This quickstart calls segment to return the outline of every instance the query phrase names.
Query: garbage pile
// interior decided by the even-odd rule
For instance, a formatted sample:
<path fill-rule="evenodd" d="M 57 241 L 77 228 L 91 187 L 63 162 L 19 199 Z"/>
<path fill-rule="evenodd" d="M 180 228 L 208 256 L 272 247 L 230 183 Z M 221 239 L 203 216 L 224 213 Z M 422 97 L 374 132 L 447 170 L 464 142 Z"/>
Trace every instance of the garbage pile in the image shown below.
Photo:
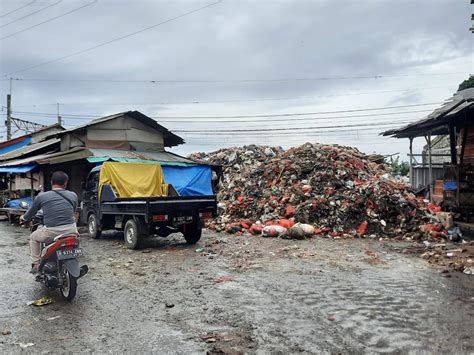
<path fill-rule="evenodd" d="M 247 232 L 264 236 L 300 239 L 316 234 L 326 235 L 334 238 L 363 236 L 433 240 L 442 238 L 445 232 L 422 199 L 416 197 L 405 184 L 392 178 L 386 165 L 380 163 L 380 157 L 365 155 L 355 148 L 334 145 L 308 144 L 286 150 L 276 147 L 251 145 L 237 148 L 226 148 L 210 153 L 195 153 L 190 158 L 222 165 L 224 175 L 218 195 L 220 216 L 210 224 L 210 228 L 231 233 Z"/>

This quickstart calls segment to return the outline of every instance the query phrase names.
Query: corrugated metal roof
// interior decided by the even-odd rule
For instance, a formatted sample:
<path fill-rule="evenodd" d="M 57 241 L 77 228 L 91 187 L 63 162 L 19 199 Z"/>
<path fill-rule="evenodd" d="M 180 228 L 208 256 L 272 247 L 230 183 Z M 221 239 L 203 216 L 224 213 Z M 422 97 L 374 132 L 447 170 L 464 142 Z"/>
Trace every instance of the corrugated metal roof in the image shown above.
<path fill-rule="evenodd" d="M 92 148 L 86 149 L 82 147 L 78 147 L 67 151 L 39 155 L 27 158 L 11 160 L 0 164 L 0 167 L 12 166 L 16 166 L 34 163 L 41 164 L 56 164 L 94 157 L 99 159 L 96 161 L 101 161 L 117 159 L 131 159 L 155 161 L 165 163 L 211 165 L 213 164 L 202 162 L 198 162 L 167 151 L 130 151 L 111 149 L 98 149 Z"/>
<path fill-rule="evenodd" d="M 0 155 L 0 161 L 4 161 L 21 157 L 22 156 L 36 151 L 56 144 L 60 142 L 60 139 L 50 139 L 45 141 L 44 141 L 25 146 L 10 152 Z"/>
<path fill-rule="evenodd" d="M 89 148 L 86 150 L 90 151 L 92 156 L 96 157 L 119 158 L 133 159 L 150 160 L 168 162 L 179 162 L 192 164 L 196 164 L 196 162 L 190 159 L 165 151 L 130 151 L 110 149 L 103 149 Z"/>
<path fill-rule="evenodd" d="M 474 88 L 470 88 L 458 92 L 441 107 L 435 110 L 425 118 L 419 121 L 409 124 L 398 129 L 391 129 L 380 134 L 386 136 L 391 136 L 399 138 L 403 138 L 423 136 L 429 132 L 433 135 L 448 134 L 449 132 L 448 123 L 452 122 L 460 112 L 470 109 L 474 106 Z"/>
<path fill-rule="evenodd" d="M 80 130 L 101 123 L 115 119 L 124 116 L 128 116 L 135 119 L 148 126 L 162 133 L 164 140 L 164 145 L 167 147 L 178 146 L 176 145 L 184 144 L 184 139 L 176 135 L 163 126 L 159 124 L 153 119 L 145 115 L 138 111 L 127 111 L 92 120 L 85 124 L 57 133 L 51 136 L 58 136 Z"/>

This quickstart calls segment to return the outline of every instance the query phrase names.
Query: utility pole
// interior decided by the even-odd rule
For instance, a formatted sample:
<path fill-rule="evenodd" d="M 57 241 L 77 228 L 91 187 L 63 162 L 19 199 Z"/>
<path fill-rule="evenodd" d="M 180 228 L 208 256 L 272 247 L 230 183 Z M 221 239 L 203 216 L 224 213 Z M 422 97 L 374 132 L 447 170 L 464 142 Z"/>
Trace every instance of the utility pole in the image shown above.
<path fill-rule="evenodd" d="M 10 140 L 12 137 L 11 126 L 12 122 L 11 118 L 12 120 L 11 113 L 12 115 L 11 104 L 12 82 L 12 78 L 10 78 L 10 92 L 11 93 L 7 94 L 7 117 L 5 123 L 7 130 L 7 140 Z"/>
<path fill-rule="evenodd" d="M 60 114 L 60 110 L 59 105 L 61 104 L 57 103 L 57 114 L 58 124 L 60 125 L 62 124 L 62 120 Z"/>

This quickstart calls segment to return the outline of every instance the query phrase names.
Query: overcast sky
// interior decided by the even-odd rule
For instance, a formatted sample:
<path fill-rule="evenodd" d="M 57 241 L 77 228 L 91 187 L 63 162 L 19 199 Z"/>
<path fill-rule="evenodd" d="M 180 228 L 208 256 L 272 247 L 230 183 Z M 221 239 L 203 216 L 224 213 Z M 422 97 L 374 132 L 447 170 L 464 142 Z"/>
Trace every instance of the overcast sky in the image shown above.
<path fill-rule="evenodd" d="M 469 31 L 471 14 L 474 10 L 469 0 L 381 0 L 337 1 L 330 0 L 244 1 L 227 0 L 179 18 L 173 19 L 214 2 L 210 1 L 142 1 L 0 0 L 1 98 L 4 107 L 9 89 L 9 77 L 15 78 L 12 91 L 14 117 L 46 124 L 56 123 L 57 102 L 68 128 L 99 116 L 130 110 L 139 110 L 185 138 L 189 143 L 172 150 L 179 153 L 214 150 L 221 147 L 255 143 L 289 147 L 309 141 L 357 146 L 363 152 L 388 154 L 400 152 L 405 160 L 409 141 L 378 137 L 379 132 L 422 118 L 439 105 L 402 107 L 394 109 L 311 115 L 223 119 L 208 118 L 206 122 L 194 122 L 205 117 L 327 112 L 438 103 L 452 96 L 459 84 L 473 72 L 473 34 Z M 196 130 L 213 131 L 251 129 L 255 132 L 182 133 L 178 130 Z M 337 128 L 304 129 L 304 127 L 341 126 Z M 134 35 L 121 38 L 154 25 L 159 25 Z M 204 117 L 200 119 L 169 118 L 176 117 Z M 415 145 L 419 149 L 423 143 L 419 138 Z M 266 131 L 281 128 L 290 130 Z"/>

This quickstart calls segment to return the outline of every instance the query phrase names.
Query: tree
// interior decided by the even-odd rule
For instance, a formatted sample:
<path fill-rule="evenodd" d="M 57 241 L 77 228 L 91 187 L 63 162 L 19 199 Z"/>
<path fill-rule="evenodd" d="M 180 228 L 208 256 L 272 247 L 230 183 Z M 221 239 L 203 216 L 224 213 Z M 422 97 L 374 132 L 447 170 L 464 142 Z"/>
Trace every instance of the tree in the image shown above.
<path fill-rule="evenodd" d="M 393 157 L 390 157 L 390 164 L 392 172 L 392 174 L 397 175 L 403 176 L 407 176 L 409 172 L 409 164 L 408 162 L 400 161 L 398 155 L 394 160 Z"/>
<path fill-rule="evenodd" d="M 469 79 L 464 80 L 459 86 L 458 91 L 459 91 L 470 88 L 474 88 L 474 76 L 470 76 Z"/>

